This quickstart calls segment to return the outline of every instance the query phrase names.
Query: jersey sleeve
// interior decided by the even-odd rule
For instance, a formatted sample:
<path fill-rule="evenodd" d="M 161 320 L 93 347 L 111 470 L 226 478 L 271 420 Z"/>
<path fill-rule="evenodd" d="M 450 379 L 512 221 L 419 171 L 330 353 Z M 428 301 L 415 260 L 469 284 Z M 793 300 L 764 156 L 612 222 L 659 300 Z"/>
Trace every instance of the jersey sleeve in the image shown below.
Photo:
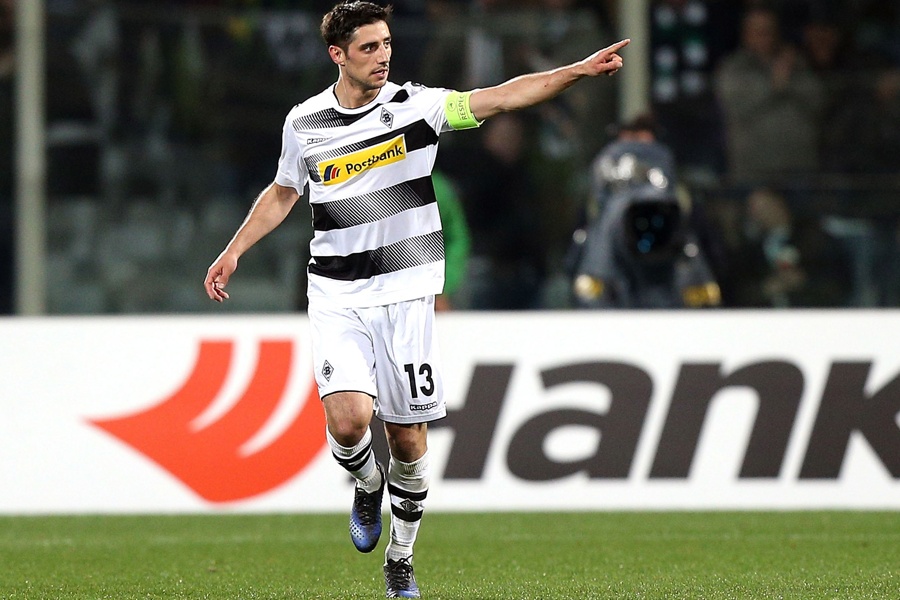
<path fill-rule="evenodd" d="M 287 187 L 292 187 L 302 194 L 308 178 L 308 172 L 302 159 L 301 146 L 294 132 L 289 115 L 285 120 L 282 138 L 282 148 L 274 183 Z"/>

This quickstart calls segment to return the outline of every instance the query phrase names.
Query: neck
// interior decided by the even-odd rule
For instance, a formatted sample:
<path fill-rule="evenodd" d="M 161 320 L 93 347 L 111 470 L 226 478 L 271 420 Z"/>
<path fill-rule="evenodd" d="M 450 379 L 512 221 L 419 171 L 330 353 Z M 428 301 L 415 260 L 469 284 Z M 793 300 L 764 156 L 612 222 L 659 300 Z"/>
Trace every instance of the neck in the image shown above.
<path fill-rule="evenodd" d="M 370 103 L 378 94 L 381 88 L 363 88 L 345 77 L 342 71 L 335 86 L 335 94 L 341 107 L 351 109 L 360 107 Z"/>

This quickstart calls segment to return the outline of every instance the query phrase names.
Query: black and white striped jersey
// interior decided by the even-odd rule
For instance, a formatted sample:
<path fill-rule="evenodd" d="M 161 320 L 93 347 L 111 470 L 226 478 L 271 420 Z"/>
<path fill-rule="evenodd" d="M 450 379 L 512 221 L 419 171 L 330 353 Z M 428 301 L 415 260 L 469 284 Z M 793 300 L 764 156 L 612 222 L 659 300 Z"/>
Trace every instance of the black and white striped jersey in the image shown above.
<path fill-rule="evenodd" d="M 441 224 L 431 179 L 440 133 L 451 130 L 446 107 L 451 91 L 408 83 L 401 86 L 388 82 L 373 101 L 357 109 L 341 108 L 332 87 L 291 109 L 284 123 L 282 150 L 275 182 L 302 192 L 308 182 L 314 233 L 310 248 L 308 296 L 311 303 L 323 300 L 340 307 L 358 307 L 382 305 L 441 293 L 444 279 L 444 251 Z"/>

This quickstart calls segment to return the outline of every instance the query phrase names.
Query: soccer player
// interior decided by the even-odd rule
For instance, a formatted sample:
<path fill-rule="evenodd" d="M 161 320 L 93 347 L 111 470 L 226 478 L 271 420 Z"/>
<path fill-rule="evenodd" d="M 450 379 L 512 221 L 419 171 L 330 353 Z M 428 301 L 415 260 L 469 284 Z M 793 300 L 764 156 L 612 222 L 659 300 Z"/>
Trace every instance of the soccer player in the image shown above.
<path fill-rule="evenodd" d="M 336 461 L 357 480 L 350 520 L 350 537 L 359 552 L 372 552 L 380 538 L 382 497 L 387 487 L 391 509 L 390 538 L 385 550 L 384 574 L 388 597 L 419 598 L 411 560 L 429 486 L 430 470 L 426 436 L 428 423 L 446 416 L 439 358 L 434 335 L 434 296 L 441 293 L 444 280 L 444 252 L 439 215 L 431 180 L 440 133 L 476 127 L 498 113 L 526 108 L 552 98 L 582 78 L 615 73 L 623 64 L 617 52 L 630 42 L 626 39 L 568 66 L 518 77 L 493 87 L 466 92 L 389 82 L 392 47 L 389 25 L 390 9 L 363 0 L 339 3 L 322 18 L 321 31 L 330 57 L 338 69 L 337 82 L 289 111 L 283 127 L 282 149 L 274 181 L 261 193 L 230 242 L 209 268 L 204 283 L 208 297 L 220 303 L 229 297 L 225 289 L 242 255 L 284 220 L 308 183 L 314 229 L 308 273 L 308 316 L 311 327 L 315 376 L 327 419 L 327 439 Z M 386 469 L 374 459 L 369 426 L 374 411 L 384 421 L 391 457 Z"/>

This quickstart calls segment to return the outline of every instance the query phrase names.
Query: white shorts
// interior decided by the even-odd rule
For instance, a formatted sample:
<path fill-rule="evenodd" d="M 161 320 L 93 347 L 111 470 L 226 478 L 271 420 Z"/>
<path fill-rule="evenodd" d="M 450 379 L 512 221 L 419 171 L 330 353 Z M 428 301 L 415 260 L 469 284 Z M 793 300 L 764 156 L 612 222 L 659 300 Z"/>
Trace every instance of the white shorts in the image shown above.
<path fill-rule="evenodd" d="M 446 416 L 439 356 L 434 329 L 434 296 L 382 306 L 358 308 L 339 308 L 313 304 L 308 307 L 315 374 L 320 397 L 339 392 L 352 391 L 363 392 L 373 397 L 375 414 L 384 422 L 408 424 L 432 421 Z"/>

